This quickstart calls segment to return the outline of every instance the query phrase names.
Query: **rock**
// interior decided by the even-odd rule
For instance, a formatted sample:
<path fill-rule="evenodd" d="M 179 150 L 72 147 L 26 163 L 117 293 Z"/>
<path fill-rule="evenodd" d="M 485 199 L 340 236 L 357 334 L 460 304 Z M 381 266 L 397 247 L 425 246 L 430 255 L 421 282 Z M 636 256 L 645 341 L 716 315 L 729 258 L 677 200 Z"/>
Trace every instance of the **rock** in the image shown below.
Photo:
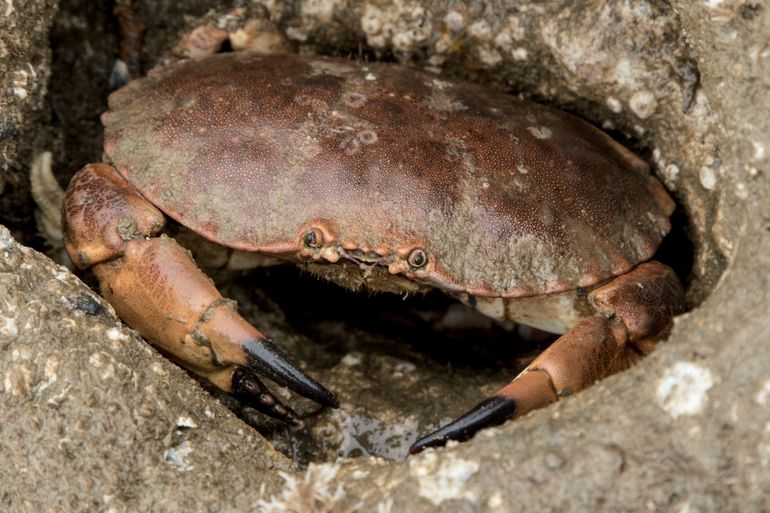
<path fill-rule="evenodd" d="M 290 462 L 192 382 L 190 376 L 159 355 L 117 319 L 109 305 L 64 268 L 56 265 L 44 256 L 15 242 L 6 228 L 0 227 L 0 419 L 0 449 L 8 463 L 0 466 L 0 503 L 5 511 L 133 511 L 160 508 L 164 511 L 201 510 L 211 507 L 239 510 L 252 506 L 261 485 L 276 489 L 281 480 L 275 471 L 290 469 Z"/>
<path fill-rule="evenodd" d="M 55 0 L 31 0 L 24 2 L 15 2 L 8 0 L 0 6 L 0 96 L 0 223 L 23 224 L 31 219 L 33 209 L 29 193 L 29 186 L 27 178 L 28 164 L 32 159 L 34 151 L 50 137 L 48 130 L 50 115 L 45 106 L 50 69 L 50 55 L 48 33 L 57 8 Z"/>

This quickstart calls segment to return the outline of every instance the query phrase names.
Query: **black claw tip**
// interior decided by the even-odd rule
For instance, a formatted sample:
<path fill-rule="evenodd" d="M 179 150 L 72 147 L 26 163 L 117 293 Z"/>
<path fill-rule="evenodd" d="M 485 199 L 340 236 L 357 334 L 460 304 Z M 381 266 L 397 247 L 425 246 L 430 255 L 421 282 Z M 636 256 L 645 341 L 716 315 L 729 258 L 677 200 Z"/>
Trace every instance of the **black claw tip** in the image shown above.
<path fill-rule="evenodd" d="M 297 414 L 290 408 L 280 404 L 276 404 L 276 405 L 272 407 L 272 413 L 267 414 L 282 421 L 283 421 L 293 426 L 302 426 L 304 423 Z"/>
<path fill-rule="evenodd" d="M 287 419 L 288 422 L 294 427 L 299 428 L 303 428 L 305 424 L 303 420 L 297 417 L 292 417 L 291 419 Z"/>
<path fill-rule="evenodd" d="M 282 386 L 286 386 L 297 393 L 320 404 L 334 408 L 339 408 L 339 402 L 333 394 L 293 364 L 285 357 L 280 349 L 267 339 L 250 341 L 244 345 L 248 360 L 248 365 L 250 369 L 272 380 Z"/>
<path fill-rule="evenodd" d="M 483 401 L 456 420 L 415 442 L 409 449 L 410 454 L 416 454 L 429 447 L 443 446 L 450 440 L 464 441 L 471 437 L 478 431 L 484 428 L 500 424 L 504 422 L 516 413 L 517 409 L 516 403 L 510 399 L 498 396 L 494 396 Z"/>
<path fill-rule="evenodd" d="M 267 415 L 296 426 L 300 426 L 304 423 L 293 410 L 279 402 L 259 379 L 242 369 L 236 369 L 233 374 L 232 379 L 232 395 L 247 405 Z"/>

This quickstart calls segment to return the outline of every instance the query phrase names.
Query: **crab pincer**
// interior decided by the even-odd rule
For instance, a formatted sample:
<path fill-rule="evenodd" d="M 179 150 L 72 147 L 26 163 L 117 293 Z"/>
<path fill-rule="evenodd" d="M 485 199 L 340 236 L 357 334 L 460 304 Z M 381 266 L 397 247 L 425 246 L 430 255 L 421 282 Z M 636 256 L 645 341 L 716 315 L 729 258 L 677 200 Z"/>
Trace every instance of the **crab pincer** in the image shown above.
<path fill-rule="evenodd" d="M 222 297 L 212 283 L 197 266 L 188 252 L 171 238 L 157 235 L 166 222 L 163 214 L 138 194 L 109 164 L 88 165 L 74 176 L 65 196 L 64 211 L 66 249 L 79 267 L 91 267 L 99 281 L 102 292 L 122 318 L 165 353 L 189 369 L 205 377 L 223 391 L 234 394 L 264 413 L 294 424 L 300 423 L 296 414 L 277 400 L 256 376 L 263 376 L 325 406 L 337 407 L 339 404 L 334 395 L 289 361 L 276 346 L 237 313 L 235 302 Z"/>
<path fill-rule="evenodd" d="M 269 416 L 282 420 L 295 426 L 302 426 L 303 422 L 292 409 L 281 403 L 259 379 L 256 375 L 242 368 L 238 368 L 233 373 L 230 381 L 231 395 L 245 404 Z"/>
<path fill-rule="evenodd" d="M 426 448 L 444 445 L 448 440 L 466 440 L 481 429 L 501 423 L 552 403 L 582 390 L 602 378 L 630 367 L 653 350 L 657 342 L 669 334 L 675 316 L 684 310 L 684 294 L 678 278 L 670 268 L 653 260 L 642 264 L 629 273 L 622 275 L 588 293 L 588 302 L 595 314 L 581 321 L 558 339 L 525 368 L 513 381 L 451 423 L 421 438 L 410 447 L 410 453 L 418 453 Z"/>

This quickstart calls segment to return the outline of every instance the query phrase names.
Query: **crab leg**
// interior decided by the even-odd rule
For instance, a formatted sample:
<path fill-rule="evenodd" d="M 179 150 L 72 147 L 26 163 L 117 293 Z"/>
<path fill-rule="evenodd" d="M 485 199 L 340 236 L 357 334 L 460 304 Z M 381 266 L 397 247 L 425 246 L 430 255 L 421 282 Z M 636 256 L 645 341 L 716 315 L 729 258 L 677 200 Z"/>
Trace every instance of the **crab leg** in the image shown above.
<path fill-rule="evenodd" d="M 171 238 L 164 236 L 154 237 L 166 223 L 163 214 L 145 200 L 108 164 L 91 164 L 74 176 L 65 198 L 66 249 L 75 263 L 82 268 L 92 267 L 100 283 L 102 293 L 124 320 L 160 349 L 189 369 L 205 377 L 222 390 L 247 401 L 251 406 L 270 415 L 296 424 L 301 422 L 289 408 L 281 404 L 257 378 L 259 374 L 321 404 L 336 407 L 339 403 L 330 392 L 290 362 L 277 347 L 236 312 L 235 303 L 222 297 L 211 282 L 196 265 L 188 253 Z"/>
<path fill-rule="evenodd" d="M 443 445 L 449 440 L 465 440 L 480 430 L 545 406 L 585 388 L 602 378 L 628 368 L 653 350 L 657 343 L 668 335 L 673 323 L 673 317 L 683 311 L 683 292 L 680 282 L 671 269 L 657 262 L 648 262 L 592 291 L 587 298 L 596 314 L 581 321 L 542 353 L 510 383 L 453 422 L 422 438 L 411 446 L 410 453 L 416 453 L 428 447 Z"/>

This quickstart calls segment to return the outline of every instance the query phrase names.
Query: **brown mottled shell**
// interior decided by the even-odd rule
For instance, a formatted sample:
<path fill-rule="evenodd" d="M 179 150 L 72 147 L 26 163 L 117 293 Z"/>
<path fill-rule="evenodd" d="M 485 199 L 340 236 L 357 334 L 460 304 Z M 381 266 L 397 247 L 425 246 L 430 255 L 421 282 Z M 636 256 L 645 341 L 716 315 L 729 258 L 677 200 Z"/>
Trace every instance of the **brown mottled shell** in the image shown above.
<path fill-rule="evenodd" d="M 645 163 L 592 126 L 568 114 L 489 89 L 390 64 L 361 63 L 310 56 L 258 56 L 232 52 L 155 69 L 147 78 L 134 81 L 110 97 L 110 111 L 104 115 L 106 156 L 146 198 L 176 220 L 218 243 L 242 250 L 298 255 L 309 227 L 317 227 L 325 245 L 407 260 L 410 250 L 423 247 L 430 260 L 423 268 L 392 267 L 407 277 L 442 288 L 484 296 L 517 297 L 563 291 L 593 284 L 624 272 L 651 256 L 668 230 L 673 203 Z"/>

